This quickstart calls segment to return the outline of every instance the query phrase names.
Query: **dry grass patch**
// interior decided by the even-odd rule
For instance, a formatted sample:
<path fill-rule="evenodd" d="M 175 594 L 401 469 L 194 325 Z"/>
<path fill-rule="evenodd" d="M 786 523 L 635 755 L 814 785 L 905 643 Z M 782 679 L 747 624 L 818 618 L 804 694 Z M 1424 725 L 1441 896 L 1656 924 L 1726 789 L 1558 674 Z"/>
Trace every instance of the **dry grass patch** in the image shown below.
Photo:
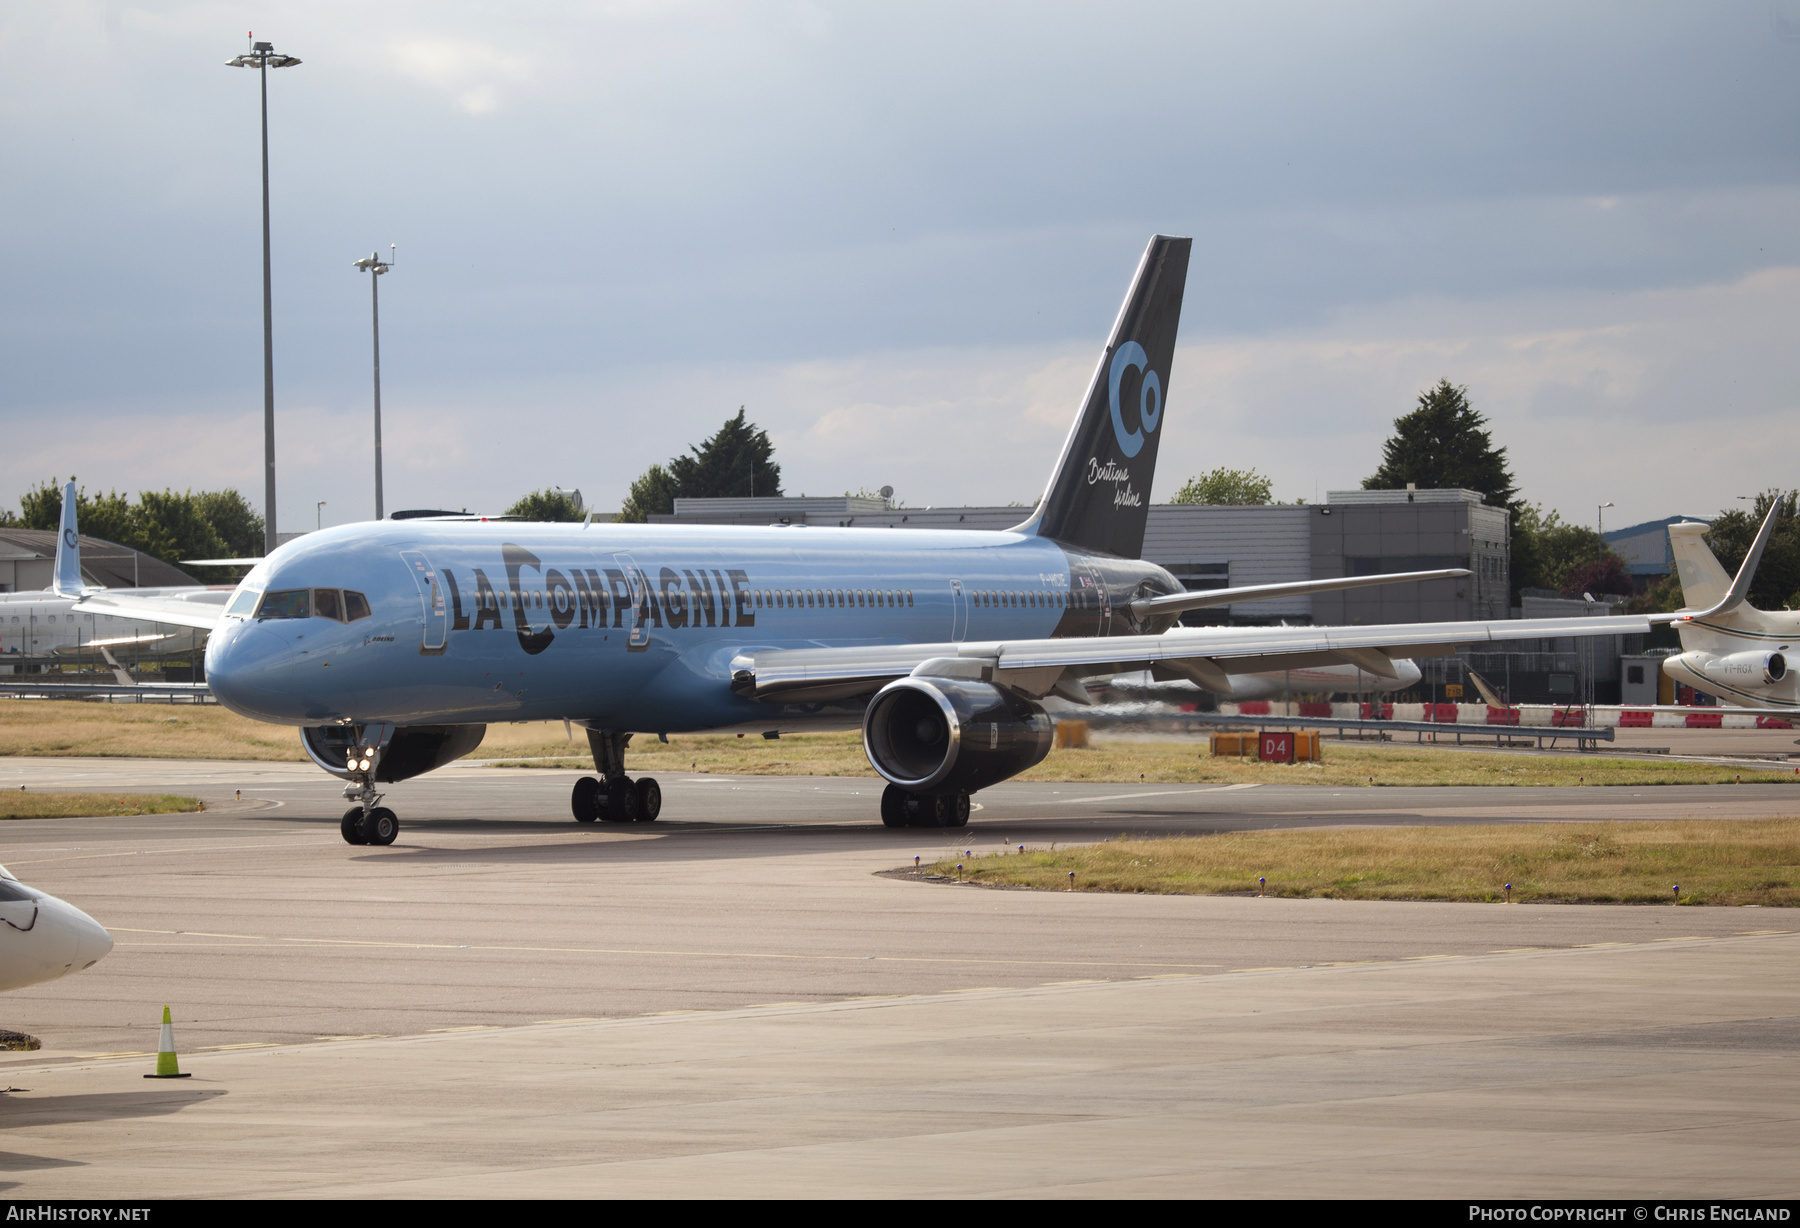
<path fill-rule="evenodd" d="M 1779 770 L 1756 771 L 1688 762 L 1463 751 L 1448 748 L 1325 742 L 1322 764 L 1265 764 L 1252 759 L 1212 758 L 1202 742 L 1100 741 L 1090 749 L 1057 749 L 1041 764 L 1016 779 L 1045 782 L 1147 783 L 1279 783 L 1342 787 L 1359 786 L 1546 785 L 1550 786 L 1772 783 L 1800 784 L 1800 776 Z M 715 735 L 672 735 L 667 745 L 640 734 L 631 745 L 628 763 L 634 775 L 689 770 L 740 775 L 805 775 L 874 777 L 856 733 L 786 735 L 779 740 Z M 476 756 L 510 766 L 592 770 L 582 731 L 576 730 L 576 749 L 572 749 L 558 725 L 493 726 Z M 532 744 L 545 759 L 523 760 Z"/>
<path fill-rule="evenodd" d="M 199 799 L 180 795 L 86 792 L 39 792 L 20 790 L 0 792 L 0 820 L 72 817 L 107 817 L 132 815 L 193 812 L 205 808 Z"/>
<path fill-rule="evenodd" d="M 89 702 L 13 700 L 0 702 L 0 756 L 73 756 L 286 761 L 306 761 L 296 729 L 251 721 L 215 705 L 122 704 Z"/>
<path fill-rule="evenodd" d="M 1339 787 L 1381 785 L 1606 785 L 1800 783 L 1792 770 L 1753 771 L 1695 763 L 1465 751 L 1405 745 L 1324 742 L 1323 763 L 1284 765 L 1209 756 L 1202 741 L 1100 740 L 1090 749 L 1057 750 L 1019 780 L 1053 782 L 1158 783 L 1286 783 Z M 0 701 L 0 756 L 82 756 L 306 762 L 297 729 L 247 720 L 215 705 L 118 704 L 64 701 Z M 652 775 L 696 770 L 720 774 L 876 777 L 862 751 L 860 733 L 791 734 L 771 741 L 756 735 L 672 735 L 666 745 L 649 734 L 634 738 L 628 764 L 633 774 Z M 555 721 L 491 724 L 473 757 L 507 766 L 593 771 L 584 731 Z"/>
<path fill-rule="evenodd" d="M 1075 890 L 1184 894 L 1256 894 L 1261 876 L 1273 896 L 1502 902 L 1509 882 L 1516 902 L 1673 903 L 1673 885 L 1681 884 L 1681 904 L 1800 906 L 1800 818 L 1762 820 L 1320 829 L 1149 839 L 1120 839 L 1100 844 L 964 858 L 961 877 L 981 883 L 1068 890 L 1073 870 Z M 932 872 L 955 876 L 957 861 L 938 861 Z"/>

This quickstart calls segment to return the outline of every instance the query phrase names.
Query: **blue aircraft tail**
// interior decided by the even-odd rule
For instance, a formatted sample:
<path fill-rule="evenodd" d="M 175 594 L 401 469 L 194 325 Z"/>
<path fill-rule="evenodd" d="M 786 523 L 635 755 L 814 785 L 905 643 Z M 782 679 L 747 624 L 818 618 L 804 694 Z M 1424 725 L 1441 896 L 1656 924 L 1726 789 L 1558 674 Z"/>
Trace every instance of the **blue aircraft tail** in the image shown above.
<path fill-rule="evenodd" d="M 1158 235 L 1150 240 L 1038 511 L 1018 529 L 1084 549 L 1136 559 L 1141 554 L 1150 492 L 1192 240 Z"/>
<path fill-rule="evenodd" d="M 53 589 L 61 597 L 80 597 L 84 587 L 80 564 L 79 539 L 77 527 L 77 507 L 76 484 L 72 479 L 64 486 L 61 513 L 61 520 L 54 561 Z"/>

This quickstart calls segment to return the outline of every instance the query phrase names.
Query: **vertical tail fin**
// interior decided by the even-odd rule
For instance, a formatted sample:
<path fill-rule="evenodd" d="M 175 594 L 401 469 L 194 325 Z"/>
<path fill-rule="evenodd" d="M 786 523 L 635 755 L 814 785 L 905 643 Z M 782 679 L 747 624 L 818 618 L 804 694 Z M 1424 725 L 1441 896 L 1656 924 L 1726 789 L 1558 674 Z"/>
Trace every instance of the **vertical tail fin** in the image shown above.
<path fill-rule="evenodd" d="M 1017 529 L 1086 549 L 1135 559 L 1141 553 L 1149 499 L 1192 240 L 1158 235 L 1150 239 L 1043 499 L 1032 517 Z"/>
<path fill-rule="evenodd" d="M 64 485 L 60 527 L 54 560 L 53 589 L 61 597 L 80 597 L 84 587 L 81 574 L 77 518 L 76 483 L 72 480 Z"/>
<path fill-rule="evenodd" d="M 1668 527 L 1670 544 L 1681 586 L 1684 605 L 1691 609 L 1710 609 L 1723 600 L 1731 585 L 1731 578 L 1702 539 L 1709 526 L 1702 523 L 1683 522 Z"/>

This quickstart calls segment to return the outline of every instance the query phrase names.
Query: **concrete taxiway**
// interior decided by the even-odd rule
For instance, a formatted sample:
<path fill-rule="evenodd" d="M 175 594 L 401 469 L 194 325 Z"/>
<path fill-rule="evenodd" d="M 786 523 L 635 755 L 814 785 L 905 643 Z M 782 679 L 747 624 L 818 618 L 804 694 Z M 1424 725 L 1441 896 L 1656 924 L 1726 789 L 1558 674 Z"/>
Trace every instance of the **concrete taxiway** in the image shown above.
<path fill-rule="evenodd" d="M 665 819 L 652 825 L 578 827 L 565 816 L 570 773 L 462 767 L 404 784 L 389 794 L 405 829 L 388 850 L 343 845 L 335 784 L 300 765 L 4 759 L 0 787 L 175 789 L 208 799 L 203 814 L 17 822 L 0 829 L 0 861 L 106 923 L 119 947 L 90 972 L 5 996 L 5 1024 L 44 1038 L 45 1051 L 4 1056 L 0 1173 L 13 1197 L 129 1195 L 1036 1194 L 1794 1195 L 1800 1097 L 1800 919 L 1772 909 L 1474 906 L 993 891 L 893 880 L 877 872 L 944 852 L 1148 832 L 1356 823 L 1736 817 L 1800 812 L 1800 789 L 1780 786 L 1570 790 L 1008 785 L 983 793 L 975 823 L 963 833 L 887 831 L 872 820 L 876 781 L 826 778 L 664 777 Z M 173 1005 L 187 1081 L 145 1082 L 163 1002 Z"/>

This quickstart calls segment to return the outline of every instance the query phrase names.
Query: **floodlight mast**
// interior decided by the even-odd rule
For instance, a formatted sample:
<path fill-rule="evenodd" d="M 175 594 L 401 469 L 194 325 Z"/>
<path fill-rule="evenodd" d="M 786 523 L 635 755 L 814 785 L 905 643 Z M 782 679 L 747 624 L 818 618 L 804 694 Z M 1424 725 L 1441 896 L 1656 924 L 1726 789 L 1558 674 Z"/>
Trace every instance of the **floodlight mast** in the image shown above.
<path fill-rule="evenodd" d="M 296 57 L 275 53 L 270 42 L 253 42 L 250 51 L 226 62 L 228 66 L 258 68 L 261 87 L 262 216 L 263 250 L 264 383 L 265 404 L 264 423 L 265 447 L 265 556 L 273 553 L 278 543 L 276 505 L 273 360 L 272 355 L 272 318 L 267 101 L 267 69 L 297 66 L 302 62 Z"/>
<path fill-rule="evenodd" d="M 377 520 L 384 519 L 380 383 L 378 283 L 379 276 L 390 271 L 394 264 L 397 251 L 396 245 L 390 243 L 390 259 L 382 262 L 375 253 L 353 262 L 353 267 L 371 273 L 373 349 L 374 453 L 375 495 L 375 512 Z"/>

